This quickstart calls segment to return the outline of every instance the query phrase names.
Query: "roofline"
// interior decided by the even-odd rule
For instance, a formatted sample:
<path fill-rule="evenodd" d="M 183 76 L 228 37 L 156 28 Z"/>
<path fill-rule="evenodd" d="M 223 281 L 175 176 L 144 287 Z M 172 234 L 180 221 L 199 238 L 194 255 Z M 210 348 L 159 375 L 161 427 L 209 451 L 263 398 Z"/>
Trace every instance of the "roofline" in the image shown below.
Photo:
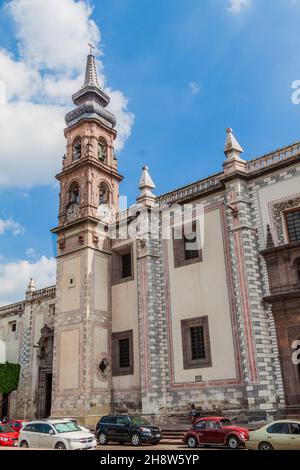
<path fill-rule="evenodd" d="M 249 160 L 245 160 L 246 166 L 246 170 L 243 176 L 245 179 L 250 180 L 258 177 L 266 173 L 273 172 L 279 170 L 285 166 L 300 162 L 300 139 L 292 144 L 281 147 L 274 151 L 266 153 L 256 158 Z M 178 198 L 174 197 L 174 202 L 177 200 L 193 199 L 200 196 L 201 194 L 205 195 L 209 192 L 214 192 L 223 188 L 221 179 L 225 178 L 226 176 L 224 172 L 210 174 L 209 176 L 177 188 L 168 191 L 157 196 L 158 201 L 166 199 L 174 193 L 187 190 L 191 187 L 191 194 L 189 195 Z M 219 184 L 213 184 L 202 191 L 192 191 L 193 186 L 200 185 L 211 182 L 220 179 Z M 228 175 L 228 177 L 232 177 L 236 174 L 233 173 L 232 175 Z"/>

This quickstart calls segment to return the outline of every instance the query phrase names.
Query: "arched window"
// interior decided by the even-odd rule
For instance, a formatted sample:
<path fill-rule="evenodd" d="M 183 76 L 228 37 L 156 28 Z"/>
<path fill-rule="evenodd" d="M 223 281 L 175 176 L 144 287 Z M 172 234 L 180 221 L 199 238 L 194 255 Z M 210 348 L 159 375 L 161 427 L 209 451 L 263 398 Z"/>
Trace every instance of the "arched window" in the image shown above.
<path fill-rule="evenodd" d="M 69 202 L 79 204 L 80 200 L 79 184 L 77 182 L 73 182 L 70 187 L 69 194 Z"/>
<path fill-rule="evenodd" d="M 99 186 L 99 205 L 104 204 L 108 204 L 109 202 L 109 189 L 108 185 L 104 182 L 101 182 Z"/>
<path fill-rule="evenodd" d="M 106 162 L 107 158 L 107 143 L 104 138 L 101 137 L 98 141 L 98 157 L 100 161 L 105 162 Z"/>
<path fill-rule="evenodd" d="M 81 158 L 81 137 L 77 136 L 73 143 L 72 153 L 72 157 L 73 161 L 75 161 Z"/>

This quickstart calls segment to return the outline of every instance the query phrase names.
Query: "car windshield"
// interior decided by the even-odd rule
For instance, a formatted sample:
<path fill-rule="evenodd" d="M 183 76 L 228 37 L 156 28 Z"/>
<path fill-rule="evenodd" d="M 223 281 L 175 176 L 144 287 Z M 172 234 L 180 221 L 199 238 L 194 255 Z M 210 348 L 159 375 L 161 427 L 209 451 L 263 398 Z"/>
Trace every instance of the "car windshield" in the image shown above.
<path fill-rule="evenodd" d="M 224 419 L 220 421 L 222 426 L 225 427 L 232 426 L 232 424 L 230 420 L 228 419 Z"/>
<path fill-rule="evenodd" d="M 14 431 L 10 426 L 4 425 L 0 425 L 0 433 L 13 433 Z"/>
<path fill-rule="evenodd" d="M 70 421 L 69 422 L 65 422 L 53 424 L 57 432 L 59 433 L 63 433 L 72 432 L 81 431 L 80 427 L 74 422 Z"/>
<path fill-rule="evenodd" d="M 134 425 L 139 426 L 148 426 L 151 424 L 148 421 L 143 418 L 138 416 L 139 417 L 132 417 L 131 420 Z"/>

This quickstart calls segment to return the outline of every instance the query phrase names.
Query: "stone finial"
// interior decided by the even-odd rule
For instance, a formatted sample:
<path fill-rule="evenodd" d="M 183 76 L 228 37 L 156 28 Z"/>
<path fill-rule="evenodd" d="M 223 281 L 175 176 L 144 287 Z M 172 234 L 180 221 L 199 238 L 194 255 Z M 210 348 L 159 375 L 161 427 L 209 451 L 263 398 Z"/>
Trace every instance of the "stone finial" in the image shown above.
<path fill-rule="evenodd" d="M 246 161 L 239 156 L 244 152 L 244 151 L 237 140 L 233 134 L 232 129 L 228 128 L 226 131 L 227 135 L 225 145 L 224 152 L 226 156 L 226 159 L 223 164 L 224 174 L 226 175 L 238 172 L 246 173 L 247 171 L 246 165 Z"/>
<path fill-rule="evenodd" d="M 156 187 L 149 173 L 149 168 L 145 165 L 142 170 L 142 174 L 139 183 L 140 194 L 138 198 L 137 197 L 137 202 L 138 202 L 145 205 L 150 205 L 154 203 L 157 197 L 153 194 L 152 190 Z"/>
<path fill-rule="evenodd" d="M 266 245 L 266 249 L 270 249 L 274 248 L 275 244 L 274 243 L 273 238 L 269 224 L 267 224 L 267 228 Z"/>
<path fill-rule="evenodd" d="M 28 287 L 26 293 L 27 294 L 31 294 L 35 291 L 36 287 L 35 283 L 32 277 L 29 282 Z"/>
<path fill-rule="evenodd" d="M 240 154 L 244 152 L 244 151 L 235 137 L 231 128 L 227 128 L 226 130 L 227 136 L 226 134 L 226 139 L 224 151 L 225 154 L 228 159 L 240 158 Z"/>

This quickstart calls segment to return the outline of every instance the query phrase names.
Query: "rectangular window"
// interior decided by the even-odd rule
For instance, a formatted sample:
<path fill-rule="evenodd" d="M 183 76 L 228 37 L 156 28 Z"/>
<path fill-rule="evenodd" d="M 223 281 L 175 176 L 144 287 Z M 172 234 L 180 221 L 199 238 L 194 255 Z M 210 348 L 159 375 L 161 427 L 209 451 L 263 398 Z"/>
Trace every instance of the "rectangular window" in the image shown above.
<path fill-rule="evenodd" d="M 204 328 L 201 324 L 201 326 L 195 326 L 190 328 L 191 344 L 192 360 L 198 360 L 205 359 L 205 351 L 204 332 Z"/>
<path fill-rule="evenodd" d="M 116 284 L 132 280 L 134 279 L 133 266 L 133 244 L 131 243 L 124 246 L 118 247 L 113 247 L 112 258 L 112 284 Z"/>
<path fill-rule="evenodd" d="M 200 255 L 199 250 L 197 250 L 191 249 L 191 244 L 196 243 L 197 241 L 197 237 L 189 238 L 185 236 L 184 237 L 184 248 L 185 260 L 192 260 L 196 258 L 199 258 Z"/>
<path fill-rule="evenodd" d="M 197 237 L 200 237 L 199 229 L 196 222 L 193 222 L 192 227 L 192 233 L 186 233 L 187 229 L 187 226 L 183 227 L 175 227 L 173 230 L 173 245 L 174 263 L 174 267 L 178 268 L 203 261 L 202 257 L 201 240 Z"/>
<path fill-rule="evenodd" d="M 125 338 L 123 339 L 119 339 L 119 364 L 121 369 L 130 367 L 130 345 L 129 338 Z"/>
<path fill-rule="evenodd" d="M 51 304 L 50 306 L 49 304 L 49 311 L 50 315 L 54 316 L 55 314 L 55 304 Z"/>
<path fill-rule="evenodd" d="M 300 209 L 298 210 L 288 212 L 285 214 L 289 241 L 291 242 L 300 241 Z"/>
<path fill-rule="evenodd" d="M 131 253 L 127 253 L 123 255 L 122 256 L 122 277 L 123 279 L 131 276 Z"/>
<path fill-rule="evenodd" d="M 114 376 L 127 375 L 131 375 L 134 373 L 133 348 L 133 330 L 128 331 L 120 332 L 112 334 L 112 373 Z"/>
<path fill-rule="evenodd" d="M 191 319 L 181 321 L 182 339 L 183 361 L 184 369 L 193 369 L 207 367 L 212 367 L 209 333 L 208 316 Z"/>
<path fill-rule="evenodd" d="M 9 324 L 9 332 L 14 333 L 16 332 L 17 328 L 17 322 L 15 321 L 11 322 Z"/>

